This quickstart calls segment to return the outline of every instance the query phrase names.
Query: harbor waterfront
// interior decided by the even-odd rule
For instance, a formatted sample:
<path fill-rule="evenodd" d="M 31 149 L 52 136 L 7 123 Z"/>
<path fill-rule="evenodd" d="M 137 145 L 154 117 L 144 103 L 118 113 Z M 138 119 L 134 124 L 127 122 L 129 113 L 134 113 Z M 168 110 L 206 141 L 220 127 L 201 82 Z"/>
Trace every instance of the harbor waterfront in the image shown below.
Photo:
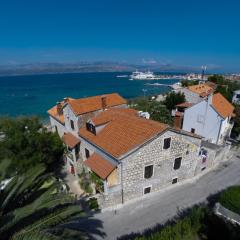
<path fill-rule="evenodd" d="M 119 73 L 115 72 L 103 73 L 96 73 L 52 74 L 39 75 L 11 76 L 0 77 L 0 115 L 10 116 L 27 115 L 38 115 L 45 119 L 47 117 L 46 110 L 54 103 L 64 98 L 70 96 L 75 98 L 79 98 L 115 92 L 117 92 L 125 98 L 128 99 L 146 95 L 156 95 L 168 92 L 171 88 L 168 86 L 180 81 L 177 79 L 145 80 L 137 81 L 129 81 L 129 73 Z M 116 77 L 120 75 L 127 76 L 125 77 Z"/>

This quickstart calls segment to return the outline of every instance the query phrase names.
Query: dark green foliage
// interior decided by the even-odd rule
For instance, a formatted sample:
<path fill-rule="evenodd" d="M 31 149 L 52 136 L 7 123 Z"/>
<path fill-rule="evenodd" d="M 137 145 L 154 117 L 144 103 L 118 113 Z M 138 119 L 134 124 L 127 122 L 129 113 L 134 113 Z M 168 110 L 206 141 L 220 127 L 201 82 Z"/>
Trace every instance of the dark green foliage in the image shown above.
<path fill-rule="evenodd" d="M 99 208 L 98 202 L 96 198 L 91 198 L 88 200 L 89 208 L 94 210 L 98 210 Z"/>
<path fill-rule="evenodd" d="M 191 85 L 196 85 L 200 82 L 197 80 L 182 80 L 181 83 L 182 86 L 184 87 L 193 86 Z"/>
<path fill-rule="evenodd" d="M 130 104 L 130 107 L 135 109 L 139 111 L 146 111 L 150 113 L 150 119 L 163 123 L 167 124 L 172 125 L 172 119 L 170 110 L 167 109 L 165 105 L 161 102 L 144 98 L 136 98 L 138 99 L 131 100 L 129 104 Z"/>
<path fill-rule="evenodd" d="M 27 170 L 22 174 L 16 174 L 0 195 L 0 212 L 1 216 L 0 223 L 0 233 L 1 239 L 32 239 L 36 240 L 41 239 L 58 239 L 47 230 L 51 229 L 60 224 L 70 220 L 74 217 L 80 216 L 81 211 L 78 205 L 75 205 L 74 198 L 69 194 L 60 192 L 61 187 L 61 183 L 56 180 L 51 174 L 46 172 L 44 165 L 36 165 L 36 166 Z"/>
<path fill-rule="evenodd" d="M 179 92 L 180 93 L 173 92 L 173 91 L 168 93 L 164 102 L 164 103 L 169 110 L 170 110 L 174 109 L 176 105 L 182 103 L 186 101 L 185 96 L 184 94 Z"/>
<path fill-rule="evenodd" d="M 170 111 L 168 110 L 166 106 L 159 102 L 155 101 L 154 101 L 151 106 L 150 111 L 149 109 L 150 117 L 151 119 L 163 123 L 170 125 L 173 123 Z"/>
<path fill-rule="evenodd" d="M 201 208 L 193 208 L 193 209 L 189 215 L 180 220 L 177 220 L 177 222 L 166 226 L 164 227 L 160 230 L 156 232 L 151 234 L 150 236 L 144 237 L 139 237 L 135 239 L 137 240 L 188 240 L 195 240 L 199 239 L 198 234 L 202 227 L 201 223 L 203 219 L 204 215 L 204 210 Z"/>
<path fill-rule="evenodd" d="M 234 186 L 229 188 L 222 193 L 220 197 L 220 203 L 225 207 L 230 210 L 239 214 L 240 214 L 240 186 Z"/>
<path fill-rule="evenodd" d="M 103 180 L 97 175 L 93 172 L 91 172 L 90 179 L 91 177 L 91 181 L 95 184 L 97 190 L 101 192 L 105 191 L 104 190 Z"/>
<path fill-rule="evenodd" d="M 234 126 L 232 130 L 232 136 L 235 137 L 239 136 L 240 134 L 240 106 L 238 106 L 240 105 L 236 106 L 235 111 L 236 116 L 233 118 L 234 124 Z"/>
<path fill-rule="evenodd" d="M 9 174 L 16 172 L 24 172 L 28 168 L 32 167 L 39 164 L 44 164 L 47 168 L 47 170 L 52 171 L 57 166 L 61 166 L 61 161 L 64 149 L 63 145 L 57 134 L 54 134 L 46 131 L 42 126 L 38 118 L 28 118 L 23 117 L 19 118 L 6 118 L 0 119 L 0 132 L 4 133 L 4 137 L 0 143 L 0 162 L 4 160 L 4 159 L 8 159 L 8 167 L 6 172 Z"/>
<path fill-rule="evenodd" d="M 215 82 L 213 83 L 219 84 L 223 84 L 225 80 L 223 76 L 221 75 L 215 74 L 213 75 L 208 77 L 208 81 Z"/>
<path fill-rule="evenodd" d="M 240 89 L 240 85 L 239 83 L 234 81 L 230 81 L 226 79 L 221 75 L 213 75 L 208 78 L 208 80 L 217 84 L 218 85 L 216 91 L 216 92 L 220 92 L 227 100 L 231 102 L 232 101 L 233 93 L 235 90 L 239 90 Z"/>
<path fill-rule="evenodd" d="M 57 135 L 48 132 L 42 126 L 37 118 L 18 118 L 16 119 L 6 118 L 0 120 L 0 130 L 1 134 L 0 145 L 0 181 L 10 177 L 11 180 L 0 194 L 0 238 L 4 240 L 10 239 L 14 240 L 29 239 L 39 240 L 58 239 L 62 239 L 59 234 L 57 235 L 50 231 L 60 224 L 64 223 L 81 214 L 80 205 L 76 205 L 73 197 L 67 193 L 61 193 L 62 185 L 54 176 L 54 172 L 57 166 L 61 166 L 61 160 L 64 149 L 61 141 Z M 61 231 L 64 232 L 71 232 L 70 228 Z"/>

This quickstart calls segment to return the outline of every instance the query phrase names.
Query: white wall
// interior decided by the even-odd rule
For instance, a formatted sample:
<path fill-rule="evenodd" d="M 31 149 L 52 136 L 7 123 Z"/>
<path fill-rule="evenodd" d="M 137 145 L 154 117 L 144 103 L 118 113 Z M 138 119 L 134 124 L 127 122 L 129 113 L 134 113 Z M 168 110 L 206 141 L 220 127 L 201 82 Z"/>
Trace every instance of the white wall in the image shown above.
<path fill-rule="evenodd" d="M 65 120 L 65 126 L 67 130 L 67 132 L 69 132 L 76 136 L 78 136 L 79 129 L 78 122 L 78 117 L 76 117 L 71 108 L 69 105 L 66 105 L 63 110 L 63 112 Z M 74 124 L 74 130 L 72 130 L 70 120 L 73 120 Z"/>
<path fill-rule="evenodd" d="M 184 114 L 183 129 L 184 130 L 191 132 L 191 128 L 195 128 L 195 133 L 202 136 L 207 140 L 213 143 L 217 143 L 219 134 L 219 131 L 221 131 L 221 123 L 222 119 L 216 111 L 209 105 L 207 101 L 203 101 L 195 105 L 190 108 L 186 109 Z"/>
<path fill-rule="evenodd" d="M 56 125 L 57 129 L 59 135 L 61 139 L 62 137 L 66 131 L 65 126 L 52 117 L 50 116 L 49 115 L 51 126 L 52 132 L 55 132 L 55 127 Z"/>

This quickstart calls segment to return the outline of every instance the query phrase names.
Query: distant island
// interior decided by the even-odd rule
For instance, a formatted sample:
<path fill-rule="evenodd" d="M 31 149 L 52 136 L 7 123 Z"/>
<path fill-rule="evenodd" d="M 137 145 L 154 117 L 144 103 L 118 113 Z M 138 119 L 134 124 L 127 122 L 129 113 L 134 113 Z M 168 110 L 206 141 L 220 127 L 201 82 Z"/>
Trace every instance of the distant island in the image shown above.
<path fill-rule="evenodd" d="M 113 62 L 99 61 L 97 62 L 90 62 L 68 63 L 40 63 L 18 64 L 4 65 L 0 65 L 0 76 L 22 75 L 43 74 L 68 73 L 75 73 L 98 72 L 132 72 L 137 69 L 141 71 L 145 71 L 149 70 L 156 72 L 179 72 L 183 73 L 192 72 L 200 72 L 200 67 L 177 66 L 169 64 L 132 64 L 120 62 Z"/>

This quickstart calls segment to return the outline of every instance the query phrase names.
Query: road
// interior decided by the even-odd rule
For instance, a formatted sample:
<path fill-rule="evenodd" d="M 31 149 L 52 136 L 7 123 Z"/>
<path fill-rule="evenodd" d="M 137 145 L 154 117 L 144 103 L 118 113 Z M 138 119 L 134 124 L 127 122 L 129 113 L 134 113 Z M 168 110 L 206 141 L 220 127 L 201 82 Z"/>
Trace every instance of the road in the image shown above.
<path fill-rule="evenodd" d="M 205 174 L 200 177 L 190 181 L 189 180 L 179 184 L 178 186 L 174 186 L 165 189 L 159 192 L 150 194 L 139 200 L 133 202 L 127 203 L 122 207 L 116 210 L 109 210 L 89 216 L 78 221 L 75 226 L 91 233 L 94 238 L 99 239 L 116 239 L 121 236 L 129 234 L 133 232 L 140 232 L 148 228 L 152 228 L 158 224 L 162 224 L 174 217 L 178 211 L 206 201 L 207 197 L 220 191 L 231 185 L 240 184 L 240 158 L 234 155 L 230 160 L 220 165 L 215 169 Z"/>

